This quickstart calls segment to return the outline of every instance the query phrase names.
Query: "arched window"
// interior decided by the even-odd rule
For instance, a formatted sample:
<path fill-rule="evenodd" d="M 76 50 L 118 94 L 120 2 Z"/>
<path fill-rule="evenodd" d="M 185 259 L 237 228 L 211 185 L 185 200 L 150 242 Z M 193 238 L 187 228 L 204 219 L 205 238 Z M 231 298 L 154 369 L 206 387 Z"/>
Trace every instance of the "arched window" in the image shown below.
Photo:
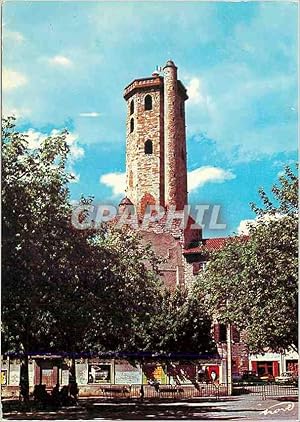
<path fill-rule="evenodd" d="M 145 100 L 145 110 L 152 110 L 152 96 L 150 95 L 146 95 Z"/>
<path fill-rule="evenodd" d="M 130 132 L 131 134 L 134 130 L 134 120 L 135 119 L 131 118 L 130 123 Z"/>
<path fill-rule="evenodd" d="M 130 104 L 130 115 L 134 113 L 134 100 L 132 100 Z"/>
<path fill-rule="evenodd" d="M 151 140 L 147 140 L 145 143 L 145 154 L 152 154 L 153 152 L 153 144 Z"/>

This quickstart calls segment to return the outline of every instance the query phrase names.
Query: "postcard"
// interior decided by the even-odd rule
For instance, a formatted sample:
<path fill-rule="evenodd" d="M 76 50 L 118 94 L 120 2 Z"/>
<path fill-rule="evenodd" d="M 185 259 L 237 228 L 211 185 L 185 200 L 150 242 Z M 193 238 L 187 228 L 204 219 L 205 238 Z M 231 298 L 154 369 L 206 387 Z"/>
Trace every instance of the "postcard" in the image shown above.
<path fill-rule="evenodd" d="M 293 1 L 228 2 L 224 1 L 8 1 L 2 2 L 2 292 L 1 399 L 3 419 L 136 420 L 297 420 L 298 404 L 298 178 L 297 155 L 298 108 L 298 3 Z"/>

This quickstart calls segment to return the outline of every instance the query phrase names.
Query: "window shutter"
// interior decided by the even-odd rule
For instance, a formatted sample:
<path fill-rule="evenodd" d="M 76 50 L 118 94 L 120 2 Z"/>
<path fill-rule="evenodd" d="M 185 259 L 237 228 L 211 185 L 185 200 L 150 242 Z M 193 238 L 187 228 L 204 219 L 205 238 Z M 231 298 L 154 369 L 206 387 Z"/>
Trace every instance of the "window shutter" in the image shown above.
<path fill-rule="evenodd" d="M 257 375 L 257 361 L 252 361 L 251 363 L 252 371 L 254 371 Z"/>
<path fill-rule="evenodd" d="M 279 375 L 279 363 L 278 361 L 274 361 L 273 364 L 273 376 L 275 377 Z"/>

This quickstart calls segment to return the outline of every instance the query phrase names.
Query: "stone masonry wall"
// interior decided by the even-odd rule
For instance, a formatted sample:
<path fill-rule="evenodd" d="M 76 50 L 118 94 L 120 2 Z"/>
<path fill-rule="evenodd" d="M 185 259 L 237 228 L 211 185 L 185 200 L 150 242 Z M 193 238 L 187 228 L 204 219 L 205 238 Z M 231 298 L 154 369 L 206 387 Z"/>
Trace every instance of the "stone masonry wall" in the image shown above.
<path fill-rule="evenodd" d="M 186 162 L 185 120 L 184 113 L 184 96 L 179 89 L 179 82 L 177 79 L 177 67 L 173 64 L 167 64 L 164 69 L 164 114 L 165 124 L 164 128 L 165 150 L 165 196 L 166 206 L 176 206 L 176 210 L 182 210 L 187 203 Z"/>
<path fill-rule="evenodd" d="M 183 206 L 188 204 L 187 193 L 187 167 L 186 138 L 185 115 L 185 99 L 183 93 L 178 89 L 180 85 L 177 85 L 177 109 L 176 111 L 177 115 L 176 119 L 177 123 L 177 142 L 176 140 L 177 148 L 176 155 L 177 166 L 177 182 L 178 202 L 179 210 Z"/>
<path fill-rule="evenodd" d="M 160 277 L 166 287 L 172 290 L 176 288 L 176 286 L 184 285 L 184 274 L 182 249 L 179 241 L 175 239 L 170 233 L 157 233 L 150 231 L 142 232 L 142 240 L 145 244 L 150 243 L 152 248 L 157 256 L 161 257 L 165 262 L 161 263 L 159 267 L 160 273 Z"/>
<path fill-rule="evenodd" d="M 164 200 L 163 194 L 164 176 L 163 129 L 163 114 L 162 110 L 163 106 L 162 91 L 161 85 L 157 83 L 157 86 L 150 86 L 137 91 L 127 99 L 127 113 L 126 126 L 127 130 L 126 143 L 126 173 L 127 177 L 126 188 L 126 196 L 140 209 L 144 195 L 149 194 L 154 198 L 154 202 L 158 204 L 163 204 Z M 152 110 L 145 110 L 144 104 L 146 95 L 150 94 L 152 98 Z M 145 154 L 145 142 L 151 139 L 153 147 L 153 154 Z M 133 99 L 134 103 L 134 113 L 130 115 L 130 104 Z M 130 124 L 132 117 L 134 120 L 134 129 L 132 133 L 130 130 Z"/>

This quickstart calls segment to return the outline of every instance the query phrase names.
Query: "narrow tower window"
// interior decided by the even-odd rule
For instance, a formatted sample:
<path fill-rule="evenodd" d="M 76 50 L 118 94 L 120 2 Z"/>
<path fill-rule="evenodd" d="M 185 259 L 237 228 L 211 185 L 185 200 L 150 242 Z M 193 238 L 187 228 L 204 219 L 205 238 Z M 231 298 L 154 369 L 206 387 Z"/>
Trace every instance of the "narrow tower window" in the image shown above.
<path fill-rule="evenodd" d="M 151 140 L 147 140 L 145 143 L 145 154 L 152 154 L 153 152 L 153 144 Z"/>
<path fill-rule="evenodd" d="M 134 100 L 132 100 L 130 104 L 130 115 L 134 113 Z"/>
<path fill-rule="evenodd" d="M 145 100 L 145 110 L 152 110 L 152 96 L 150 95 L 146 95 Z"/>
<path fill-rule="evenodd" d="M 134 120 L 135 119 L 131 118 L 130 123 L 130 132 L 131 134 L 134 130 Z"/>

